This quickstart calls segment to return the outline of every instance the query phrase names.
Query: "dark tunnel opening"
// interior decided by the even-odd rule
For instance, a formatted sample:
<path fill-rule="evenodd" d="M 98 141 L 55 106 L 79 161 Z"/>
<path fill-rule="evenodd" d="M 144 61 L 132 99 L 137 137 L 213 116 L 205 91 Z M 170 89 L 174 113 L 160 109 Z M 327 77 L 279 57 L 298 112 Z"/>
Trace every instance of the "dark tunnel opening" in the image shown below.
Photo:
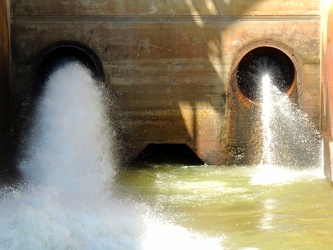
<path fill-rule="evenodd" d="M 295 79 L 295 68 L 292 61 L 285 53 L 278 49 L 271 47 L 259 47 L 252 50 L 245 55 L 241 60 L 237 68 L 236 77 L 237 85 L 241 93 L 247 98 L 256 102 L 261 102 L 263 97 L 261 92 L 262 82 L 262 77 L 267 74 L 271 80 L 271 84 L 275 86 L 279 91 L 281 93 L 286 94 L 293 86 Z"/>
<path fill-rule="evenodd" d="M 59 41 L 49 46 L 42 51 L 35 61 L 33 65 L 32 71 L 33 93 L 34 96 L 38 95 L 43 87 L 45 82 L 53 71 L 60 67 L 64 64 L 70 62 L 78 62 L 82 64 L 90 70 L 93 77 L 99 81 L 104 82 L 105 78 L 103 69 L 102 64 L 99 58 L 93 50 L 81 43 L 73 41 Z"/>
<path fill-rule="evenodd" d="M 205 163 L 185 144 L 148 144 L 141 152 L 132 162 L 132 164 L 165 164 L 186 165 L 202 165 Z"/>

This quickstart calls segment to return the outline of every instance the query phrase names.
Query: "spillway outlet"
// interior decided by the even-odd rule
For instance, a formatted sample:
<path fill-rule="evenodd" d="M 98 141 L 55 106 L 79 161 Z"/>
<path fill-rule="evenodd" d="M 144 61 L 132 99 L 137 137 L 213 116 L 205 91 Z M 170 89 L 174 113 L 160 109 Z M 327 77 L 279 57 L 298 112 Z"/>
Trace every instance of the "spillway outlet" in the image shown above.
<path fill-rule="evenodd" d="M 248 99 L 257 103 L 262 103 L 265 93 L 264 89 L 266 84 L 270 84 L 274 90 L 276 95 L 282 95 L 289 94 L 291 91 L 295 81 L 295 68 L 291 59 L 282 51 L 276 48 L 270 47 L 258 47 L 248 52 L 241 60 L 238 65 L 236 73 L 236 81 L 239 92 Z"/>

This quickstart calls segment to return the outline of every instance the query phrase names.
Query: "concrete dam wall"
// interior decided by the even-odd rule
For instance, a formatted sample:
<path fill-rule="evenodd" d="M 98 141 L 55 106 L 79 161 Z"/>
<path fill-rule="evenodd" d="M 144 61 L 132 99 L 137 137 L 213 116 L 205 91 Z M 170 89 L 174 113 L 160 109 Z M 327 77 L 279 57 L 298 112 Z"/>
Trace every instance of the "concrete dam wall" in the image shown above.
<path fill-rule="evenodd" d="M 12 63 L 10 89 L 13 110 L 25 103 L 31 103 L 36 87 L 52 65 L 63 56 L 72 56 L 88 63 L 98 77 L 105 80 L 113 96 L 115 108 L 111 111 L 120 146 L 123 150 L 122 158 L 127 161 L 133 159 L 149 144 L 187 144 L 204 163 L 211 164 L 258 163 L 261 133 L 257 130 L 258 122 L 256 115 L 258 104 L 245 89 L 241 88 L 236 76 L 240 63 L 262 54 L 276 58 L 283 64 L 289 64 L 291 80 L 284 90 L 301 110 L 307 113 L 311 121 L 319 128 L 321 123 L 320 48 L 320 1 L 286 0 L 266 0 L 198 1 L 194 0 L 178 1 L 153 0 L 93 1 L 24 1 L 12 0 L 10 6 Z"/>

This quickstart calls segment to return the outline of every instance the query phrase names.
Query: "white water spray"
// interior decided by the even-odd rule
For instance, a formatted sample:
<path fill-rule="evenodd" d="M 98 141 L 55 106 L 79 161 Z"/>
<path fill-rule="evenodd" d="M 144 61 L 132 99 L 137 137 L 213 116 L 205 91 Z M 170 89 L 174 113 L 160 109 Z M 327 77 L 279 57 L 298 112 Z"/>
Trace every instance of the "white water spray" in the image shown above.
<path fill-rule="evenodd" d="M 25 156 L 19 166 L 26 180 L 36 185 L 56 186 L 66 194 L 74 193 L 78 195 L 83 192 L 85 196 L 89 195 L 93 198 L 96 192 L 105 193 L 103 187 L 108 179 L 114 175 L 113 161 L 111 152 L 112 148 L 112 137 L 107 122 L 108 118 L 102 100 L 102 93 L 86 69 L 77 63 L 71 63 L 52 74 L 46 86 L 44 94 L 37 107 L 35 122 L 29 138 L 29 144 L 25 151 Z"/>
<path fill-rule="evenodd" d="M 262 103 L 263 103 L 261 116 L 263 135 L 263 153 L 261 161 L 261 165 L 268 164 L 272 163 L 272 159 L 271 152 L 272 154 L 271 146 L 273 137 L 271 128 L 271 124 L 272 118 L 271 120 L 272 102 L 272 93 L 271 80 L 269 74 L 264 74 L 261 81 L 262 87 Z"/>
<path fill-rule="evenodd" d="M 122 197 L 115 197 L 112 193 L 112 179 L 115 173 L 111 152 L 112 148 L 112 140 L 106 112 L 102 100 L 102 93 L 86 69 L 78 63 L 69 63 L 54 72 L 48 80 L 44 94 L 38 105 L 36 118 L 24 156 L 19 166 L 23 174 L 25 184 L 18 188 L 7 187 L 0 191 L 0 249 L 34 250 L 57 249 L 115 249 L 202 249 L 206 246 L 210 249 L 220 249 L 220 239 L 207 239 L 201 236 L 195 235 L 183 228 L 165 223 L 153 215 L 150 208 L 127 200 Z"/>
<path fill-rule="evenodd" d="M 299 167 L 306 166 L 318 167 L 321 163 L 321 142 L 320 133 L 316 127 L 311 122 L 306 113 L 302 112 L 297 106 L 279 87 L 286 85 L 283 73 L 282 65 L 278 63 L 275 59 L 267 56 L 262 56 L 253 61 L 254 70 L 249 72 L 249 76 L 253 78 L 258 84 L 258 93 L 256 94 L 261 102 L 261 117 L 262 139 L 262 152 L 261 165 L 278 165 Z"/>
<path fill-rule="evenodd" d="M 295 179 L 300 176 L 318 174 L 318 168 L 322 166 L 321 145 L 320 133 L 308 118 L 307 114 L 298 109 L 288 96 L 282 92 L 276 87 L 271 74 L 275 70 L 279 69 L 273 65 L 269 65 L 268 61 L 265 58 L 265 62 L 257 72 L 263 72 L 261 80 L 261 108 L 262 141 L 262 156 L 260 164 L 254 174 L 251 183 L 254 184 L 271 184 L 284 183 Z M 292 166 L 292 169 L 287 168 Z"/>

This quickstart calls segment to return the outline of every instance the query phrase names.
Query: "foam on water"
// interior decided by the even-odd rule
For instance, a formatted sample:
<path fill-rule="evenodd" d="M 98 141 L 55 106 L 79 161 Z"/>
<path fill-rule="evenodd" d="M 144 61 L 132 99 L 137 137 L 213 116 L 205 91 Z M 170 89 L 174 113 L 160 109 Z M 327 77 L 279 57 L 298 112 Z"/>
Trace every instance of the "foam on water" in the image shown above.
<path fill-rule="evenodd" d="M 252 171 L 251 178 L 251 182 L 250 180 L 251 185 L 282 185 L 309 180 L 318 179 L 324 179 L 325 177 L 322 168 L 318 167 L 310 168 L 299 169 L 291 168 L 286 168 L 285 166 L 269 165 L 257 165 Z"/>
<path fill-rule="evenodd" d="M 37 106 L 35 121 L 19 167 L 23 175 L 23 183 L 16 188 L 8 187 L 3 188 L 0 193 L 0 249 L 90 249 L 201 249 L 205 248 L 214 249 L 221 249 L 220 239 L 207 238 L 201 235 L 197 235 L 184 228 L 166 222 L 156 216 L 151 208 L 132 201 L 124 197 L 118 197 L 112 193 L 112 181 L 116 171 L 113 161 L 112 152 L 112 135 L 105 108 L 103 104 L 103 94 L 86 69 L 78 63 L 68 63 L 54 72 L 50 77 L 46 85 L 45 91 Z"/>

